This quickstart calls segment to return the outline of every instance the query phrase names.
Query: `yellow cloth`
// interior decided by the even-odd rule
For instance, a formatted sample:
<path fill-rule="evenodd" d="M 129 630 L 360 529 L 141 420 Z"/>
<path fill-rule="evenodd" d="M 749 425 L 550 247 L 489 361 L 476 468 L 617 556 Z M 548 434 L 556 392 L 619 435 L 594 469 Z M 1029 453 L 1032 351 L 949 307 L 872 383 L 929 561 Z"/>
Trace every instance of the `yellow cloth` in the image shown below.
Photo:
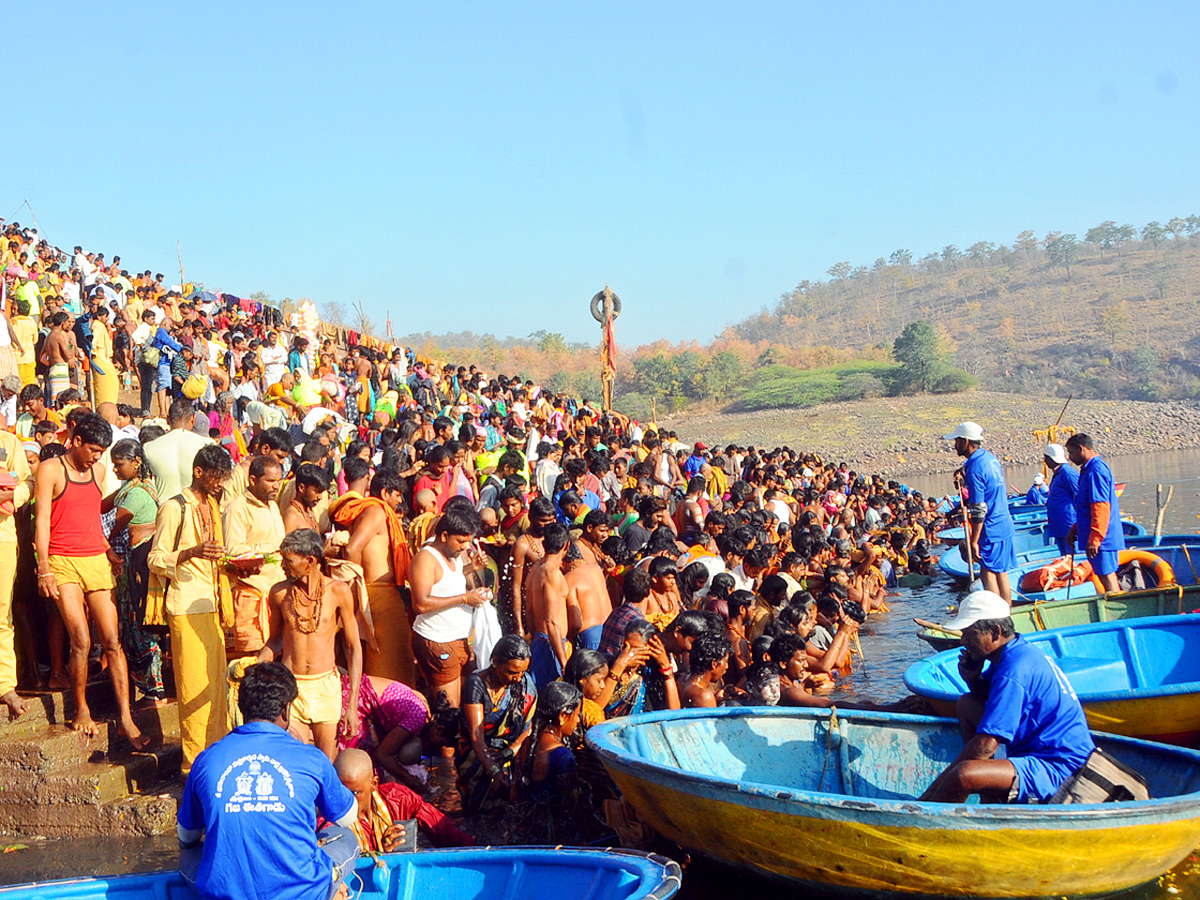
<path fill-rule="evenodd" d="M 16 689 L 17 683 L 17 670 L 15 650 L 15 636 L 12 611 L 13 591 L 17 568 L 17 545 L 15 541 L 0 541 L 0 696 Z"/>
<path fill-rule="evenodd" d="M 38 332 L 38 328 L 31 316 L 13 316 L 11 322 L 13 330 L 22 347 L 22 352 L 17 355 L 18 363 L 21 367 L 29 366 L 28 370 L 32 375 L 36 362 L 35 349 Z M 32 377 L 30 382 L 25 382 L 23 377 L 23 383 L 32 383 Z M 22 368 L 22 377 L 26 369 Z"/>
<path fill-rule="evenodd" d="M 363 651 L 363 673 L 399 681 L 411 687 L 416 684 L 414 659 L 411 642 L 411 627 L 401 595 L 394 585 L 383 583 L 372 583 L 366 585 L 378 649 L 365 645 Z"/>
<path fill-rule="evenodd" d="M 49 566 L 59 587 L 69 584 L 78 585 L 86 593 L 112 590 L 114 583 L 111 565 L 105 553 L 88 556 L 72 556 L 50 555 L 48 559 Z"/>
<path fill-rule="evenodd" d="M 423 547 L 428 538 L 431 527 L 438 515 L 435 510 L 417 515 L 410 523 L 408 529 L 408 535 L 409 547 L 414 555 Z"/>
<path fill-rule="evenodd" d="M 316 724 L 335 724 L 340 721 L 342 696 L 340 675 L 335 668 L 323 674 L 303 676 L 295 675 L 299 695 L 291 707 L 291 719 L 296 722 L 310 726 Z"/>
<path fill-rule="evenodd" d="M 113 353 L 112 338 L 107 326 L 97 322 L 93 332 L 92 354 L 95 364 L 92 368 L 92 379 L 96 405 L 106 402 L 117 403 L 119 382 L 115 365 L 112 359 Z"/>
<path fill-rule="evenodd" d="M 583 734 L 594 725 L 602 723 L 606 721 L 604 709 L 594 701 L 584 697 L 581 704 L 579 725 L 576 733 Z"/>
<path fill-rule="evenodd" d="M 195 558 L 179 563 L 179 555 L 202 542 L 197 526 L 197 508 L 202 501 L 189 487 L 179 495 L 184 501 L 184 507 L 174 498 L 163 502 L 158 511 L 155 534 L 148 558 L 150 577 L 144 623 L 148 625 L 163 625 L 166 616 L 182 616 L 218 612 L 222 621 L 232 625 L 234 621 L 232 594 L 227 577 L 218 561 Z M 206 498 L 203 502 L 209 502 L 213 518 L 215 541 L 223 543 L 223 529 L 215 498 Z"/>
<path fill-rule="evenodd" d="M 222 497 L 220 506 L 223 513 L 233 501 L 242 496 L 248 486 L 248 473 L 249 459 L 243 464 L 234 465 L 229 478 L 223 486 Z"/>
<path fill-rule="evenodd" d="M 0 430 L 0 470 L 10 473 L 16 480 L 11 510 L 0 509 L 0 542 L 17 542 L 17 537 L 13 510 L 18 510 L 30 501 L 33 490 L 33 475 L 20 439 L 11 432 Z"/>
<path fill-rule="evenodd" d="M 169 630 L 179 711 L 181 740 L 183 755 L 182 774 L 186 777 L 200 752 L 223 737 L 228 732 L 226 674 L 227 664 L 222 630 L 215 611 L 187 615 L 166 615 Z"/>

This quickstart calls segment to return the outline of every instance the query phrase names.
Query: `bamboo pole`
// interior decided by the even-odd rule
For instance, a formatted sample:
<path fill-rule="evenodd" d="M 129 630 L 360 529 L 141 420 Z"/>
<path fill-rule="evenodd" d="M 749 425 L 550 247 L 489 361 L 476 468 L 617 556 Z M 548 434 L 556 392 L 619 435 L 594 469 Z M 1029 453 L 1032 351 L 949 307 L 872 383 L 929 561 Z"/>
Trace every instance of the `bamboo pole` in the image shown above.
<path fill-rule="evenodd" d="M 1157 484 L 1156 499 L 1157 513 L 1153 536 L 1153 545 L 1157 547 L 1160 543 L 1163 529 L 1165 513 L 1173 495 L 1173 485 L 1168 485 L 1168 488 L 1165 499 L 1163 495 L 1163 484 Z"/>

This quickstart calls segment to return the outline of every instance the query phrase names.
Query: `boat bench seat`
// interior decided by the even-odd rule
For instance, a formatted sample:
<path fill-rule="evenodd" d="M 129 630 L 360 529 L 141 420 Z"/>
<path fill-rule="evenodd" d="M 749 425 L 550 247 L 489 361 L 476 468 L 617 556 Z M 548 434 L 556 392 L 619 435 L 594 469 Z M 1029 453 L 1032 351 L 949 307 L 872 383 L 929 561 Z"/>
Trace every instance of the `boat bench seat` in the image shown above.
<path fill-rule="evenodd" d="M 1076 694 L 1083 694 L 1118 690 L 1130 687 L 1128 671 L 1125 660 L 1120 658 L 1063 657 L 1054 660 L 1059 667 L 1068 678 Z"/>

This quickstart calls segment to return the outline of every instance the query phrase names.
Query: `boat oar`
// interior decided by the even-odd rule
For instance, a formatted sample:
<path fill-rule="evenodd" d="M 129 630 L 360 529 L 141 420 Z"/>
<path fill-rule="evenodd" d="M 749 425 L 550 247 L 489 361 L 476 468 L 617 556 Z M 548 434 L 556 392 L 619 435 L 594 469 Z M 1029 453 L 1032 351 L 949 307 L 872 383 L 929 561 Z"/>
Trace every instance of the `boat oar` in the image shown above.
<path fill-rule="evenodd" d="M 961 637 L 962 631 L 946 627 L 917 617 L 913 617 L 913 621 L 924 628 L 940 631 L 947 634 Z"/>

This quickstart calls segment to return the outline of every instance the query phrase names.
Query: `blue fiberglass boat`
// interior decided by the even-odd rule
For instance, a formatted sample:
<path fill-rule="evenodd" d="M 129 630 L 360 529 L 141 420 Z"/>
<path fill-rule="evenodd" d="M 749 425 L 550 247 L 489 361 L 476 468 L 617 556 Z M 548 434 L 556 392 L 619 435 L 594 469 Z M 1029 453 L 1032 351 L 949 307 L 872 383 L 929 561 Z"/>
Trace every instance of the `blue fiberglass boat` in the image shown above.
<path fill-rule="evenodd" d="M 494 847 L 474 849 L 421 851 L 415 853 L 379 855 L 382 866 L 367 856 L 359 860 L 355 876 L 350 879 L 350 896 L 368 900 L 499 900 L 503 898 L 545 898 L 549 900 L 668 900 L 680 887 L 680 867 L 665 857 L 624 850 L 536 847 Z M 0 888 L 0 897 L 10 900 L 198 900 L 198 896 L 176 871 L 57 881 Z"/>
<path fill-rule="evenodd" d="M 1200 737 L 1200 615 L 1187 614 L 1112 621 L 1055 629 L 1022 635 L 1022 640 L 1038 647 L 1059 666 L 1078 696 L 1093 730 L 1193 746 Z M 954 648 L 921 660 L 905 670 L 904 683 L 914 693 L 927 699 L 939 714 L 954 715 L 957 698 L 967 691 L 956 666 L 961 652 Z"/>
<path fill-rule="evenodd" d="M 586 737 L 629 802 L 657 831 L 674 841 L 726 863 L 795 882 L 836 887 L 873 896 L 883 893 L 946 897 L 1056 897 L 1113 893 L 1149 881 L 1186 858 L 1200 840 L 1200 753 L 1124 738 L 1097 736 L 1101 747 L 1146 776 L 1152 800 L 1092 805 L 949 804 L 916 800 L 964 746 L 955 720 L 885 713 L 774 708 L 728 708 L 657 712 L 615 720 L 592 727 Z"/>
<path fill-rule="evenodd" d="M 1014 541 L 1019 565 L 1034 557 L 1055 558 L 1059 555 L 1044 518 L 1040 520 L 1016 524 Z M 960 580 L 967 580 L 967 567 L 961 545 L 946 550 L 939 559 L 938 566 L 943 573 Z M 1153 542 L 1152 536 L 1148 536 L 1145 527 L 1133 521 L 1122 520 L 1122 528 L 1128 546 L 1147 547 Z M 943 531 L 938 535 L 944 540 L 952 540 L 951 532 L 958 532 L 958 539 L 962 541 L 962 528 Z M 1184 538 L 1188 535 L 1163 536 L 1162 541 L 1169 541 L 1174 537 Z M 978 561 L 975 561 L 974 577 L 979 575 Z"/>

